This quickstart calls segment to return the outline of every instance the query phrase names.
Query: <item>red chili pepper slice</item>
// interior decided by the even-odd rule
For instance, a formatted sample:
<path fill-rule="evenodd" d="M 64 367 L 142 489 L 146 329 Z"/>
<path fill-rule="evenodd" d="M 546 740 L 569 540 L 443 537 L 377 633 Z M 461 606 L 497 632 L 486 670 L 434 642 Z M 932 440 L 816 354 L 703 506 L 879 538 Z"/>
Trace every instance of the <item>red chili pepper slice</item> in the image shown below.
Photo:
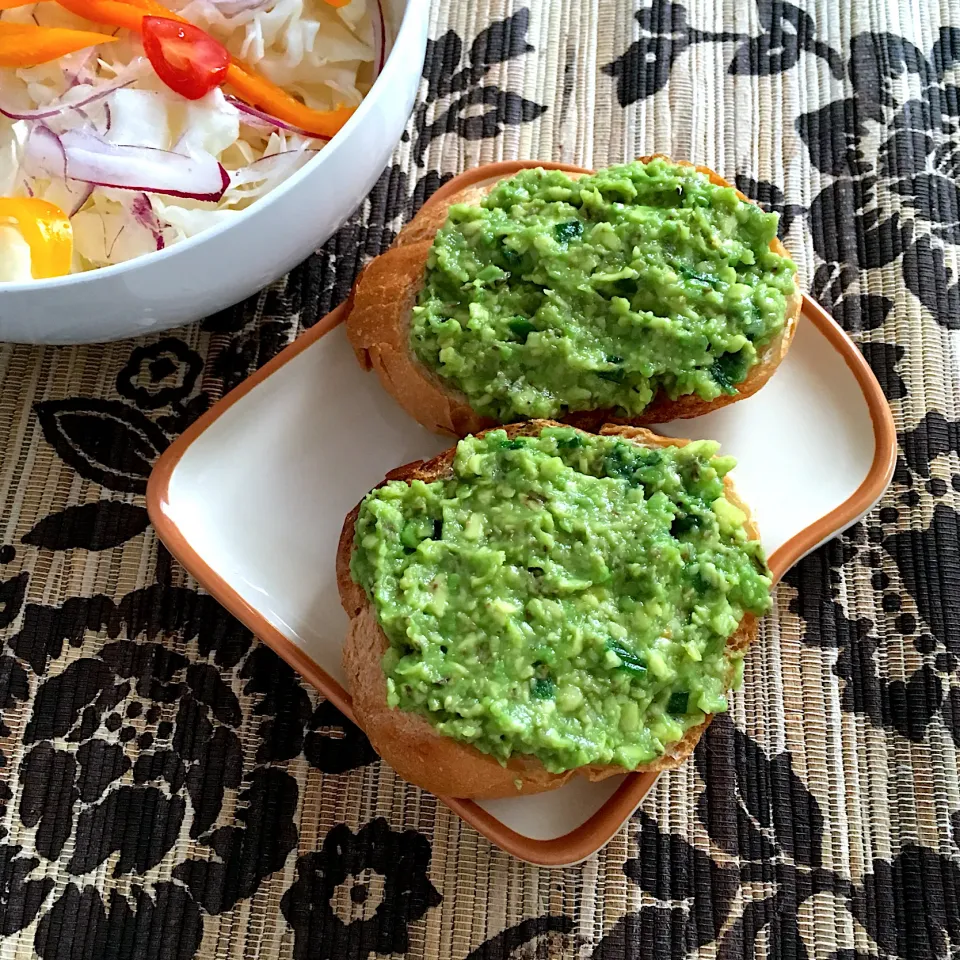
<path fill-rule="evenodd" d="M 144 16 L 142 23 L 142 41 L 146 55 L 158 76 L 167 86 L 187 99 L 197 100 L 225 82 L 230 60 L 230 54 L 223 45 L 193 25 L 157 16 Z"/>

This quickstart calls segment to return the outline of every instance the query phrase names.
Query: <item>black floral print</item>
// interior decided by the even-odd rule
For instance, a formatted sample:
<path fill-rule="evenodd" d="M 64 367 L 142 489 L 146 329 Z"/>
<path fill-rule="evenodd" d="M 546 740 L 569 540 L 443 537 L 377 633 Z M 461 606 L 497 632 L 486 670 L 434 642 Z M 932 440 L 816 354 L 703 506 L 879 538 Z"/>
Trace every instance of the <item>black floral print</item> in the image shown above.
<path fill-rule="evenodd" d="M 195 955 L 203 935 L 203 918 L 197 906 L 179 885 L 168 883 L 157 883 L 152 895 L 141 888 L 130 899 L 115 890 L 105 903 L 96 887 L 70 884 L 38 925 L 34 945 L 37 954 L 45 960 L 75 960 L 77 944 L 83 944 L 85 960 L 189 960 Z"/>
<path fill-rule="evenodd" d="M 288 855 L 297 845 L 297 830 L 293 819 L 298 798 L 298 788 L 294 779 L 286 771 L 270 768 L 256 768 L 250 776 L 248 786 L 237 796 L 242 805 L 237 817 L 240 825 L 220 826 L 201 841 L 215 853 L 215 859 L 190 859 L 174 867 L 174 877 L 184 882 L 195 898 L 209 914 L 217 914 L 233 908 L 239 900 L 251 897 L 265 878 L 283 867 Z"/>
<path fill-rule="evenodd" d="M 304 264 L 256 296 L 187 331 L 122 348 L 106 375 L 104 395 L 37 392 L 30 427 L 75 488 L 22 525 L 0 504 L 0 932 L 4 951 L 53 960 L 185 960 L 258 946 L 224 941 L 251 914 L 267 909 L 281 952 L 301 960 L 419 954 L 421 942 L 448 942 L 449 919 L 478 869 L 499 885 L 508 860 L 462 829 L 483 863 L 458 866 L 448 842 L 443 855 L 423 813 L 434 801 L 407 787 L 403 814 L 382 795 L 388 780 L 365 734 L 191 582 L 151 533 L 143 499 L 150 470 L 177 435 L 347 296 L 356 274 L 451 175 L 456 163 L 434 158 L 438 149 L 469 150 L 524 124 L 563 127 L 574 87 L 580 24 L 565 27 L 562 89 L 524 97 L 511 78 L 551 52 L 536 38 L 537 19 L 556 15 L 560 4 L 513 4 L 491 21 L 438 30 L 429 43 L 419 97 L 402 145 L 354 216 Z M 728 84 L 773 83 L 792 71 L 818 71 L 822 93 L 784 121 L 799 136 L 798 162 L 814 167 L 814 190 L 803 198 L 747 168 L 726 171 L 744 193 L 781 215 L 780 232 L 792 248 L 808 237 L 816 255 L 809 290 L 857 341 L 897 413 L 900 453 L 892 489 L 877 510 L 793 568 L 781 589 L 781 611 L 797 631 L 783 637 L 834 674 L 840 705 L 897 753 L 903 743 L 926 756 L 960 746 L 960 623 L 953 598 L 960 561 L 960 428 L 953 409 L 926 401 L 915 339 L 896 341 L 904 301 L 923 314 L 923 338 L 949 337 L 960 325 L 959 93 L 960 23 L 934 27 L 923 50 L 894 33 L 837 31 L 820 4 L 757 0 L 713 17 L 685 2 L 638 0 L 621 11 L 634 33 L 616 40 L 598 79 L 620 110 L 666 91 L 691 58 L 714 54 Z M 960 810 L 937 810 L 936 835 L 896 835 L 854 862 L 837 856 L 832 800 L 792 752 L 763 745 L 726 715 L 714 721 L 687 769 L 691 826 L 684 834 L 654 817 L 649 803 L 630 821 L 628 853 L 553 872 L 510 867 L 523 881 L 503 923 L 478 916 L 479 936 L 455 936 L 448 948 L 457 960 L 550 960 L 554 957 L 753 960 L 949 960 L 960 945 Z M 607 885 L 611 874 L 631 889 L 633 907 L 599 925 L 566 884 Z M 839 919 L 832 954 L 811 940 L 807 918 L 826 898 Z M 352 796 L 362 788 L 364 808 L 318 823 L 312 819 L 316 795 Z M 71 586 L 53 603 L 43 586 L 61 571 Z"/>
<path fill-rule="evenodd" d="M 75 829 L 76 850 L 66 869 L 79 875 L 91 871 L 115 851 L 121 853 L 113 871 L 145 873 L 162 860 L 176 841 L 190 798 L 193 810 L 191 836 L 202 834 L 218 816 L 225 789 L 238 787 L 241 779 L 241 750 L 234 728 L 240 723 L 240 704 L 213 665 L 189 662 L 183 655 L 153 642 L 119 639 L 104 645 L 97 658 L 81 657 L 40 682 L 23 736 L 30 748 L 22 762 L 20 814 L 24 824 L 37 827 L 37 850 L 48 859 L 57 859 Z M 133 637 L 153 604 L 178 600 L 184 613 L 178 625 L 186 637 L 201 629 L 208 637 L 200 643 L 209 651 L 221 632 L 215 659 L 228 662 L 250 644 L 249 635 L 214 606 L 206 607 L 193 591 L 161 586 L 130 594 L 118 605 L 101 596 L 75 601 L 70 615 L 81 633 L 71 635 L 71 643 L 103 623 L 108 631 Z M 11 646 L 44 673 L 48 657 L 60 657 L 64 622 L 40 606 L 27 605 L 23 630 L 11 639 Z M 128 824 L 151 822 L 156 829 L 149 842 L 135 841 Z M 109 788 L 133 767 L 134 783 Z M 139 751 L 135 766 L 126 753 L 135 742 Z M 211 790 L 210 776 L 215 773 L 219 790 Z M 57 747 L 55 740 L 78 746 Z"/>
<path fill-rule="evenodd" d="M 153 344 L 134 348 L 127 364 L 117 376 L 116 387 L 121 396 L 132 401 L 140 408 L 146 410 L 158 409 L 184 399 L 191 394 L 203 364 L 202 358 L 177 337 L 166 337 Z"/>
<path fill-rule="evenodd" d="M 40 863 L 38 858 L 21 856 L 22 847 L 3 843 L 0 847 L 0 936 L 9 936 L 33 922 L 54 886 L 54 880 L 50 877 L 30 879 L 30 875 Z"/>
<path fill-rule="evenodd" d="M 123 492 L 144 493 L 152 464 L 169 444 L 168 436 L 151 420 L 137 409 L 121 401 L 77 397 L 59 401 L 44 401 L 36 405 L 36 412 L 44 434 L 59 456 L 82 476 L 109 489 Z"/>
<path fill-rule="evenodd" d="M 21 538 L 21 543 L 48 550 L 64 550 L 83 548 L 93 551 L 107 550 L 120 545 L 145 531 L 149 525 L 149 519 L 146 509 L 140 505 L 117 500 L 102 500 L 96 502 L 69 507 L 62 511 L 46 516 Z"/>
<path fill-rule="evenodd" d="M 724 715 L 716 718 L 696 750 L 696 765 L 705 785 L 695 807 L 718 854 L 707 854 L 678 836 L 664 833 L 650 816 L 639 814 L 638 856 L 625 861 L 624 874 L 657 902 L 623 917 L 599 943 L 590 960 L 661 958 L 683 960 L 716 941 L 716 955 L 724 960 L 755 957 L 762 937 L 769 957 L 811 957 L 816 945 L 806 943 L 798 919 L 805 902 L 816 896 L 831 896 L 865 927 L 885 958 L 947 958 L 957 938 L 960 897 L 960 870 L 953 856 L 908 843 L 892 861 L 877 859 L 859 884 L 822 866 L 825 819 L 820 804 L 794 772 L 787 752 L 770 757 Z M 732 908 L 739 891 L 743 906 Z M 911 906 L 901 900 L 908 889 Z"/>
<path fill-rule="evenodd" d="M 842 709 L 862 714 L 878 727 L 887 727 L 910 740 L 920 742 L 927 738 L 931 724 L 938 716 L 955 741 L 960 745 L 960 685 L 958 676 L 960 624 L 951 601 L 950 572 L 953 562 L 960 562 L 960 514 L 941 500 L 950 488 L 944 480 L 933 476 L 923 484 L 921 497 L 916 480 L 931 474 L 930 462 L 948 451 L 957 426 L 934 414 L 900 439 L 906 458 L 899 466 L 895 481 L 903 504 L 920 503 L 924 497 L 934 503 L 929 526 L 897 532 L 889 529 L 901 516 L 898 507 L 884 507 L 870 525 L 858 524 L 837 540 L 797 565 L 784 579 L 799 591 L 790 606 L 804 621 L 803 642 L 838 654 L 832 670 L 846 683 L 841 702 Z M 857 565 L 871 569 L 870 585 L 881 594 L 882 623 L 867 618 L 849 619 L 834 585 L 841 569 Z M 903 679 L 885 677 L 880 667 L 882 648 L 887 644 L 912 644 L 921 660 Z M 899 577 L 900 590 L 883 567 L 884 556 L 890 558 Z M 914 603 L 917 613 L 904 612 L 904 596 Z"/>
<path fill-rule="evenodd" d="M 800 8 L 783 0 L 756 0 L 761 32 L 753 37 L 734 32 L 712 32 L 698 29 L 689 24 L 687 10 L 683 4 L 669 0 L 655 0 L 635 13 L 641 32 L 641 38 L 630 46 L 624 54 L 602 69 L 617 80 L 617 98 L 623 107 L 653 95 L 665 87 L 677 59 L 693 45 L 703 43 L 723 43 L 736 44 L 734 56 L 728 68 L 730 74 L 765 75 L 784 71 L 794 67 L 802 51 L 823 58 L 835 76 L 843 76 L 843 59 L 828 45 L 817 39 L 814 20 Z"/>
<path fill-rule="evenodd" d="M 529 918 L 498 933 L 470 952 L 464 960 L 525 960 L 531 958 L 538 960 L 565 955 L 574 950 L 579 952 L 583 946 L 582 940 L 574 934 L 574 922 L 568 915 L 547 915 Z"/>
<path fill-rule="evenodd" d="M 521 8 L 505 20 L 493 22 L 476 36 L 468 52 L 467 65 L 462 65 L 463 41 L 452 29 L 436 40 L 429 40 L 423 74 L 427 82 L 426 98 L 414 111 L 414 159 L 422 167 L 429 144 L 442 135 L 454 133 L 466 141 L 497 137 L 506 125 L 517 125 L 537 119 L 547 108 L 499 86 L 483 82 L 493 65 L 532 53 L 535 49 L 526 40 L 529 23 L 529 9 Z"/>
<path fill-rule="evenodd" d="M 650 96 L 667 85 L 676 59 L 693 43 L 739 43 L 729 72 L 764 75 L 793 68 L 802 51 L 822 58 L 837 78 L 849 75 L 853 95 L 797 117 L 796 126 L 815 166 L 835 179 L 820 191 L 808 208 L 786 202 L 779 188 L 741 173 L 736 182 L 745 193 L 782 215 L 782 234 L 799 218 L 808 219 L 816 253 L 825 261 L 810 289 L 849 331 L 858 333 L 881 326 L 894 306 L 887 297 L 856 293 L 858 272 L 884 266 L 900 257 L 905 285 L 945 328 L 960 327 L 960 277 L 954 277 L 946 263 L 945 246 L 960 244 L 960 158 L 955 136 L 960 118 L 958 88 L 947 79 L 958 58 L 960 28 L 944 27 L 928 56 L 901 37 L 890 34 L 858 34 L 852 38 L 847 59 L 818 39 L 812 17 L 789 3 L 757 1 L 761 33 L 754 37 L 701 31 L 688 24 L 686 7 L 668 0 L 658 0 L 636 13 L 643 37 L 604 70 L 617 79 L 618 98 L 625 105 Z M 874 340 L 862 346 L 890 400 L 902 399 L 908 387 L 894 369 L 903 358 L 903 348 Z M 903 205 L 910 216 L 882 212 Z M 919 83 L 919 95 L 913 91 L 912 77 Z"/>
<path fill-rule="evenodd" d="M 335 827 L 326 837 L 321 851 L 304 855 L 297 860 L 297 879 L 281 900 L 282 911 L 295 932 L 294 960 L 332 960 L 344 956 L 364 958 L 373 953 L 402 953 L 409 947 L 408 924 L 420 919 L 427 909 L 440 903 L 441 897 L 427 876 L 431 853 L 428 841 L 416 831 L 394 832 L 384 819 L 376 819 L 355 834 L 344 825 Z"/>
<path fill-rule="evenodd" d="M 906 40 L 891 34 L 858 34 L 851 39 L 848 66 L 853 95 L 798 117 L 796 126 L 817 168 L 837 179 L 819 194 L 810 208 L 814 245 L 823 260 L 848 263 L 860 269 L 882 266 L 903 254 L 902 268 L 905 284 L 940 324 L 951 329 L 960 328 L 960 278 L 953 277 L 945 264 L 945 246 L 960 244 L 960 150 L 956 138 L 960 113 L 959 89 L 947 80 L 960 48 L 960 28 L 945 27 L 928 56 Z M 902 220 L 896 212 L 883 220 L 881 211 L 896 205 L 899 197 L 911 218 Z M 855 231 L 836 230 L 837 222 L 851 216 Z"/>
<path fill-rule="evenodd" d="M 377 756 L 365 734 L 353 723 L 342 715 L 331 702 L 325 701 L 317 706 L 309 720 L 303 744 L 303 755 L 312 766 L 327 773 L 339 774 L 365 766 L 377 760 Z"/>
<path fill-rule="evenodd" d="M 70 599 L 59 609 L 23 601 L 27 583 L 22 577 L 6 589 L 9 623 L 21 627 L 6 639 L 11 650 L 41 676 L 22 735 L 28 749 L 21 764 L 18 815 L 24 826 L 35 829 L 35 850 L 52 862 L 73 847 L 62 868 L 76 877 L 90 875 L 111 859 L 113 876 L 147 876 L 169 855 L 184 831 L 214 855 L 177 863 L 171 876 L 183 886 L 153 887 L 135 910 L 115 895 L 112 907 L 104 907 L 95 888 L 68 887 L 49 914 L 69 924 L 78 916 L 94 915 L 103 930 L 135 924 L 140 910 L 153 911 L 151 896 L 172 900 L 191 917 L 224 912 L 255 893 L 263 879 L 281 868 L 298 841 L 294 818 L 300 790 L 286 771 L 258 764 L 247 771 L 237 730 L 243 715 L 239 699 L 220 671 L 238 668 L 245 696 L 255 698 L 262 742 L 254 761 L 288 760 L 304 752 L 312 767 L 338 773 L 369 764 L 375 757 L 364 735 L 328 703 L 314 707 L 293 671 L 265 647 L 251 647 L 251 636 L 210 598 L 186 588 L 162 584 L 134 591 L 115 602 L 105 595 Z M 9 886 L 16 911 L 36 913 L 48 890 L 46 882 L 24 879 L 40 862 L 10 847 Z M 0 658 L 2 705 L 14 708 L 29 695 L 29 679 L 19 658 Z M 81 645 L 89 631 L 104 631 L 109 638 L 96 657 L 82 656 L 57 671 L 51 669 L 69 647 Z M 162 629 L 198 646 L 201 662 L 151 640 Z M 227 791 L 236 793 L 236 825 L 216 826 Z M 38 928 L 37 950 L 43 955 L 61 949 L 44 939 L 50 922 Z"/>

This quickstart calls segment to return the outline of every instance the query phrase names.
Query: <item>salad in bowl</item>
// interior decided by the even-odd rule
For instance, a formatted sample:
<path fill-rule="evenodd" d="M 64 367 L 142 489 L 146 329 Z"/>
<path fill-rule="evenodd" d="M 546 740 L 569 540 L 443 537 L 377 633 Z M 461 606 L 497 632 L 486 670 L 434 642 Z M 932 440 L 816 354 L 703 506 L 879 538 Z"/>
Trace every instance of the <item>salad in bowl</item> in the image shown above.
<path fill-rule="evenodd" d="M 229 220 L 284 181 L 315 156 L 349 119 L 382 69 L 387 44 L 381 0 L 167 0 L 169 8 L 154 0 L 0 0 L 0 281 L 21 282 L 95 270 L 164 249 Z"/>
<path fill-rule="evenodd" d="M 319 248 L 359 206 L 383 172 L 404 129 L 421 82 L 430 0 L 161 0 L 89 0 L 0 0 L 0 87 L 0 265 L 0 340 L 27 343 L 101 342 L 174 327 L 208 316 L 259 291 Z"/>

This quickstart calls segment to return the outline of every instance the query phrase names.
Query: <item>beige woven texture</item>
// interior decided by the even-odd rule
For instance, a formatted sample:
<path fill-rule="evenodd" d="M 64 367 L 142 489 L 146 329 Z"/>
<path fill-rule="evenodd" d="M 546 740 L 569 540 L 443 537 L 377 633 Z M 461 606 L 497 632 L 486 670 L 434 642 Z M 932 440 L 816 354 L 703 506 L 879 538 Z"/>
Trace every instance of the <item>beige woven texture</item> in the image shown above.
<path fill-rule="evenodd" d="M 635 3 L 624 0 L 439 0 L 432 9 L 430 37 L 455 29 L 466 49 L 484 25 L 529 7 L 528 41 L 535 51 L 492 66 L 487 80 L 548 108 L 538 119 L 506 127 L 498 137 L 468 141 L 451 132 L 432 139 L 420 167 L 413 162 L 414 137 L 399 145 L 394 160 L 413 182 L 426 171 L 455 172 L 488 161 L 518 158 L 554 159 L 595 167 L 658 151 L 708 165 L 731 179 L 738 173 L 779 185 L 789 202 L 807 207 L 831 179 L 815 169 L 793 123 L 797 116 L 849 94 L 850 78 L 833 76 L 822 58 L 803 52 L 792 69 L 766 76 L 734 76 L 728 70 L 737 42 L 697 43 L 677 58 L 667 88 L 623 108 L 617 103 L 615 79 L 600 69 L 616 60 L 639 35 Z M 461 958 L 504 928 L 546 913 L 574 918 L 574 931 L 540 941 L 540 956 L 586 957 L 619 917 L 654 901 L 621 870 L 626 858 L 637 856 L 636 826 L 626 828 L 603 851 L 575 867 L 555 871 L 527 866 L 491 846 L 432 797 L 400 781 L 385 767 L 374 765 L 327 777 L 300 757 L 282 765 L 299 783 L 298 850 L 248 898 L 221 916 L 206 916 L 200 958 L 286 960 L 294 955 L 294 935 L 280 911 L 280 897 L 295 879 L 296 855 L 318 849 L 335 823 L 357 827 L 380 815 L 396 830 L 415 828 L 433 845 L 429 876 L 444 901 L 409 926 L 411 958 Z M 748 659 L 743 691 L 733 698 L 732 719 L 771 755 L 789 749 L 793 767 L 819 802 L 824 815 L 823 866 L 858 883 L 876 858 L 890 860 L 911 840 L 950 856 L 950 816 L 960 808 L 956 746 L 938 719 L 917 743 L 840 707 L 844 682 L 833 673 L 837 651 L 800 642 L 805 625 L 788 608 L 796 590 L 785 583 Z M 104 497 L 142 504 L 141 496 L 104 491 L 64 463 L 45 439 L 32 408 L 38 401 L 77 396 L 116 398 L 115 379 L 130 355 L 131 343 L 61 349 L 0 346 L 0 544 L 16 545 L 16 559 L 0 568 L 0 580 L 30 570 L 28 602 L 61 603 L 66 597 L 104 593 L 116 598 L 153 580 L 158 548 L 152 529 L 114 550 L 51 552 L 20 545 L 20 540 L 43 515 Z M 895 305 L 884 327 L 861 336 L 900 344 L 907 352 L 899 371 L 910 392 L 892 404 L 899 432 L 913 428 L 932 407 L 954 422 L 959 415 L 957 339 L 904 289 L 898 262 L 858 273 L 855 290 L 887 296 Z M 851 37 L 866 30 L 895 33 L 928 52 L 951 16 L 951 0 L 838 3 L 806 2 L 819 39 L 847 58 Z M 924 660 L 909 642 L 881 639 L 891 629 L 870 576 L 886 572 L 907 613 L 920 617 L 893 561 L 884 552 L 880 568 L 848 563 L 839 574 L 837 600 L 852 621 L 865 616 L 878 625 L 878 671 L 892 681 L 908 678 Z M 693 804 L 704 787 L 693 763 L 663 776 L 641 808 L 661 826 L 726 864 L 731 859 L 712 846 Z M 93 875 L 67 877 L 73 838 L 55 863 L 43 859 L 30 877 L 52 876 L 56 883 L 41 916 L 69 882 L 94 885 L 103 893 L 168 879 L 173 865 L 188 857 L 212 858 L 211 850 L 187 839 L 186 825 L 170 854 L 144 877 L 128 874 L 113 880 L 111 856 Z M 825 957 L 840 948 L 877 949 L 838 896 L 823 895 L 806 900 L 799 914 L 800 932 L 812 956 Z M 36 833 L 19 819 L 21 739 L 30 711 L 29 700 L 4 711 L 12 733 L 2 743 L 11 798 L 2 821 L 12 842 L 31 853 Z M 752 2 L 689 0 L 688 21 L 699 30 L 758 35 L 758 13 Z M 798 216 L 785 240 L 807 285 L 818 265 L 807 220 Z M 956 489 L 937 501 L 919 484 L 919 505 L 900 512 L 900 529 L 929 527 L 935 502 L 960 507 Z M 251 713 L 258 700 L 232 682 L 244 711 L 242 732 L 247 770 L 254 765 L 260 718 Z M 0 958 L 32 957 L 35 923 L 0 941 Z M 371 915 L 379 880 L 374 876 L 366 905 L 337 894 L 333 908 L 343 920 Z M 223 339 L 192 326 L 175 333 L 205 357 L 215 354 Z M 107 643 L 104 633 L 87 632 L 81 648 L 66 647 L 55 671 Z M 959 465 L 956 452 L 936 460 L 931 471 L 949 484 Z M 904 200 L 886 192 L 877 199 L 884 217 Z M 219 823 L 229 823 L 237 792 L 228 789 Z M 200 386 L 217 396 L 220 386 L 207 364 Z M 730 916 L 739 916 L 741 898 L 759 895 L 743 886 Z M 168 643 L 195 656 L 195 645 L 168 638 Z M 188 576 L 175 569 L 173 583 L 190 584 Z M 702 948 L 704 958 L 716 953 L 715 941 Z M 162 709 L 172 720 L 177 704 Z M 30 673 L 31 697 L 39 680 Z"/>

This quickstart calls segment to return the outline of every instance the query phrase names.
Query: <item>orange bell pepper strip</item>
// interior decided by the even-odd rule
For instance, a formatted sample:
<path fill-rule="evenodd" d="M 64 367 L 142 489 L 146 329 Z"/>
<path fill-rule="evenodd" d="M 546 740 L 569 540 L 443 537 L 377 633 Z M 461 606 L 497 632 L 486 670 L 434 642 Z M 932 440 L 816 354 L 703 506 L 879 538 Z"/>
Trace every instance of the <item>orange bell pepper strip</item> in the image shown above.
<path fill-rule="evenodd" d="M 330 138 L 341 128 L 355 111 L 354 106 L 327 111 L 314 110 L 297 100 L 281 88 L 255 72 L 232 56 L 226 74 L 226 82 L 243 100 L 277 118 L 321 138 Z M 147 15 L 157 16 L 185 23 L 190 22 L 153 0 L 132 0 L 126 3 L 119 0 L 58 0 L 61 6 L 81 17 L 100 23 L 140 32 L 143 17 Z"/>
<path fill-rule="evenodd" d="M 28 67 L 50 61 L 85 48 L 104 43 L 114 42 L 114 37 L 89 31 L 45 27 L 29 24 L 22 24 L 0 21 L 0 67 Z"/>
<path fill-rule="evenodd" d="M 3 11 L 36 4 L 39 0 L 0 0 L 0 11 Z"/>
<path fill-rule="evenodd" d="M 242 99 L 275 117 L 318 137 L 329 139 L 337 133 L 355 112 L 356 107 L 342 107 L 328 111 L 321 111 L 310 108 L 267 79 L 232 60 L 226 75 L 226 82 Z"/>
<path fill-rule="evenodd" d="M 70 273 L 73 250 L 73 235 L 71 222 L 64 212 L 55 204 L 36 198 L 0 197 L 0 225 L 12 225 L 17 228 L 31 249 L 31 272 L 35 280 L 62 276 Z"/>
<path fill-rule="evenodd" d="M 338 8 L 345 6 L 351 2 L 351 0 L 324 0 L 327 4 L 333 7 Z"/>

